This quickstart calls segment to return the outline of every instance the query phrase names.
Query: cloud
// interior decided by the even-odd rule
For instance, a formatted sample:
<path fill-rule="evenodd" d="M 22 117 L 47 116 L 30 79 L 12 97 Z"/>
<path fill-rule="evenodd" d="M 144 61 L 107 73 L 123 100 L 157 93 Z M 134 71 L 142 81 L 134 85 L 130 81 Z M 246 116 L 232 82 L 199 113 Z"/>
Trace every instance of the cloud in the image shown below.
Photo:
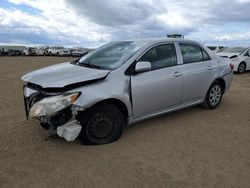
<path fill-rule="evenodd" d="M 134 38 L 157 37 L 162 37 L 170 33 L 182 33 L 188 38 L 194 39 L 200 41 L 206 41 L 210 43 L 228 43 L 233 44 L 244 40 L 244 36 L 249 36 L 250 24 L 250 14 L 248 14 L 249 0 L 233 0 L 229 3 L 225 0 L 209 0 L 205 1 L 193 0 L 182 0 L 178 1 L 170 0 L 161 0 L 157 1 L 149 0 L 76 0 L 72 1 L 68 0 L 59 0 L 55 1 L 47 0 L 8 0 L 9 6 L 4 8 L 0 6 L 0 42 L 23 41 L 27 43 L 43 43 L 67 45 L 83 45 L 98 46 L 109 41 Z M 29 11 L 21 6 L 31 7 Z"/>
<path fill-rule="evenodd" d="M 28 13 L 24 11 L 11 7 L 8 9 L 4 9 L 0 7 L 0 32 L 2 35 L 6 35 L 4 41 L 12 42 L 16 40 L 20 41 L 20 39 L 29 43 L 33 43 L 38 42 L 41 44 L 60 44 L 66 45 L 79 44 L 86 44 L 88 45 L 92 43 L 95 44 L 101 43 L 109 37 L 108 34 L 102 33 L 104 34 L 99 33 L 99 26 L 89 22 L 83 18 L 80 17 L 71 10 L 68 9 L 63 1 L 54 1 L 49 3 L 48 1 L 40 1 L 36 0 L 32 1 L 28 0 L 10 0 L 11 3 L 16 4 L 24 4 L 34 8 L 40 10 L 40 14 L 36 14 Z M 25 40 L 21 37 L 30 35 L 29 37 L 25 37 Z M 40 36 L 41 40 L 37 40 Z M 42 39 L 44 36 L 44 42 Z"/>
<path fill-rule="evenodd" d="M 202 32 L 206 33 L 203 37 L 210 39 L 215 36 L 220 35 L 228 30 L 223 26 L 229 22 L 239 22 L 243 25 L 249 24 L 250 20 L 250 14 L 247 14 L 250 3 L 248 0 L 233 0 L 229 3 L 225 0 L 211 0 L 207 1 L 193 0 L 194 1 L 186 0 L 175 1 L 171 0 L 162 0 L 158 1 L 148 0 L 147 1 L 141 0 L 125 0 L 121 1 L 113 0 L 100 1 L 96 0 L 76 0 L 74 1 L 66 0 L 66 2 L 72 10 L 75 10 L 79 16 L 91 21 L 92 22 L 107 27 L 107 32 L 110 32 L 110 28 L 112 27 L 111 34 L 114 38 L 135 37 L 164 36 L 168 33 L 180 33 L 197 38 L 195 34 L 199 35 L 201 41 L 202 39 Z M 205 29 L 209 29 L 208 34 Z M 218 28 L 220 28 L 219 34 L 218 32 Z"/>

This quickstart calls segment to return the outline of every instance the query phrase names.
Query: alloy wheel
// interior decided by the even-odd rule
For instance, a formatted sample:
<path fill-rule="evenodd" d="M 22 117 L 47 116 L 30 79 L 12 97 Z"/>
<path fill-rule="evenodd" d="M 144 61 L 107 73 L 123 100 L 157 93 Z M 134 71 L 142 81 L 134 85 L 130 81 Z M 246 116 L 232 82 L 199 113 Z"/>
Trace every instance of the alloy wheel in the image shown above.
<path fill-rule="evenodd" d="M 221 88 L 220 86 L 216 85 L 215 84 L 211 90 L 210 89 L 209 97 L 209 101 L 211 105 L 215 106 L 220 102 L 222 93 Z"/>
<path fill-rule="evenodd" d="M 243 73 L 245 70 L 245 66 L 242 62 L 239 66 L 239 73 Z"/>

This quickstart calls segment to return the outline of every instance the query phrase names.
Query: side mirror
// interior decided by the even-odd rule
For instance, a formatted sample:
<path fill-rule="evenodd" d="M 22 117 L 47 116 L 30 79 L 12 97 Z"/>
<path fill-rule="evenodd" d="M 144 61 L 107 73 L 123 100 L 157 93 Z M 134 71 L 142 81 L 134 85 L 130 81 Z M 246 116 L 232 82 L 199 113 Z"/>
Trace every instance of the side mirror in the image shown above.
<path fill-rule="evenodd" d="M 135 68 L 135 72 L 138 73 L 147 71 L 151 70 L 152 67 L 150 62 L 146 61 L 139 61 L 138 63 L 137 61 Z"/>

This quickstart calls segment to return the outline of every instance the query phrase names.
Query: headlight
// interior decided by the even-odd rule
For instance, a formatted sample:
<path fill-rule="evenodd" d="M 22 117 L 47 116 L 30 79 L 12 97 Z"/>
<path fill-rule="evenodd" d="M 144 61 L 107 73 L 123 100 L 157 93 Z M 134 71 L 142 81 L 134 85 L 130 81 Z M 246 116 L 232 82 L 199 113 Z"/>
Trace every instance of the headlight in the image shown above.
<path fill-rule="evenodd" d="M 230 59 L 233 61 L 236 61 L 240 58 L 237 57 L 235 58 Z"/>
<path fill-rule="evenodd" d="M 231 61 L 237 61 L 239 58 L 239 56 L 235 55 L 231 57 L 230 56 Z"/>
<path fill-rule="evenodd" d="M 48 116 L 52 116 L 58 112 L 64 109 L 76 101 L 77 98 L 79 97 L 80 93 L 72 93 L 74 94 L 61 95 L 50 97 L 45 98 L 42 100 L 32 105 L 32 106 L 29 113 L 29 117 L 33 117 Z"/>

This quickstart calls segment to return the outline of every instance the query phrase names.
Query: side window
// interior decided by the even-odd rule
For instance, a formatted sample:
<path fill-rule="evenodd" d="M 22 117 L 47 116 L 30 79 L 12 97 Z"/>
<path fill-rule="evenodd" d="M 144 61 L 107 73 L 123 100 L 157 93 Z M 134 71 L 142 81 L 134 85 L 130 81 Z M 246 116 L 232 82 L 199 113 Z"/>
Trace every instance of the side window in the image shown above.
<path fill-rule="evenodd" d="M 139 61 L 146 61 L 151 62 L 152 66 L 152 69 L 157 69 L 161 68 L 166 67 L 177 65 L 177 58 L 174 44 L 164 44 L 166 45 L 161 45 L 153 48 L 148 51 L 141 57 Z"/>
<path fill-rule="evenodd" d="M 182 55 L 183 61 L 184 64 L 196 62 L 205 61 L 210 60 L 210 58 L 207 53 L 198 46 L 197 45 L 189 44 L 179 44 Z"/>
<path fill-rule="evenodd" d="M 207 53 L 203 50 L 202 49 L 203 56 L 203 60 L 206 61 L 210 60 L 210 58 Z"/>
<path fill-rule="evenodd" d="M 249 56 L 250 54 L 250 52 L 249 54 L 250 50 L 249 50 L 243 55 L 245 56 Z"/>

